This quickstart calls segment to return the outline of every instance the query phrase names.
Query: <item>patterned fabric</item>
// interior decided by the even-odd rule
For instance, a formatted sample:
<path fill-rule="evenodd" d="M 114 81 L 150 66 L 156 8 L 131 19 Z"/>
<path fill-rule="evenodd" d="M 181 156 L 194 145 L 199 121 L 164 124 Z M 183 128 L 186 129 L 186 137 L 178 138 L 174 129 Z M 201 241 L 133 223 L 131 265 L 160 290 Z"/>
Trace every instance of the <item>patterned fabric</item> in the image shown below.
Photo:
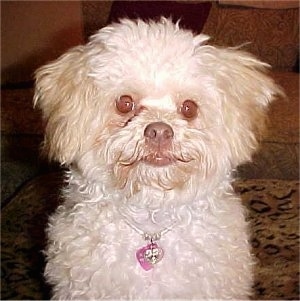
<path fill-rule="evenodd" d="M 287 300 L 291 299 L 298 300 L 298 259 L 299 221 L 298 216 L 299 182 L 295 181 L 265 180 L 247 180 L 235 182 L 236 191 L 241 194 L 244 205 L 248 208 L 248 216 L 250 227 L 253 252 L 257 259 L 257 264 L 255 268 L 255 282 L 253 299 L 266 300 L 270 299 Z M 45 245 L 45 237 L 44 230 L 49 214 L 54 211 L 59 203 L 58 190 L 62 181 L 61 173 L 53 173 L 36 178 L 24 186 L 19 192 L 2 210 L 2 228 L 1 251 L 2 267 L 1 300 L 49 299 L 49 288 L 45 283 L 42 275 L 44 267 L 44 258 L 42 252 Z"/>
<path fill-rule="evenodd" d="M 295 8 L 278 10 L 268 9 L 262 9 L 228 6 L 221 6 L 213 2 L 208 19 L 204 27 L 203 32 L 212 37 L 211 42 L 217 45 L 226 46 L 237 46 L 245 43 L 249 43 L 242 48 L 254 54 L 262 60 L 268 63 L 276 69 L 283 70 L 292 70 L 297 61 L 299 44 L 299 9 Z"/>
<path fill-rule="evenodd" d="M 235 182 L 236 191 L 240 193 L 244 204 L 248 207 L 248 217 L 251 228 L 251 240 L 254 254 L 256 255 L 257 261 L 255 268 L 254 300 L 287 300 L 285 299 L 299 300 L 299 226 L 299 181 L 259 180 L 245 180 Z"/>

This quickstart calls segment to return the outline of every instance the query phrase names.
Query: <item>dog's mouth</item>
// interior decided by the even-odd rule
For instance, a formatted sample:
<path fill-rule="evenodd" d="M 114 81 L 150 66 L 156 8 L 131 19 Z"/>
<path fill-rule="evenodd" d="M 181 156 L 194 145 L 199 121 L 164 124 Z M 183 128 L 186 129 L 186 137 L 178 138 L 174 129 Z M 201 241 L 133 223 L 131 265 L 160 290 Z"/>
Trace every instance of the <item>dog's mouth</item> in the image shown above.
<path fill-rule="evenodd" d="M 152 154 L 148 154 L 148 155 L 143 157 L 143 162 L 145 162 L 147 164 L 154 166 L 161 167 L 170 165 L 175 162 L 175 159 L 170 157 L 163 154 L 158 153 L 154 153 Z"/>

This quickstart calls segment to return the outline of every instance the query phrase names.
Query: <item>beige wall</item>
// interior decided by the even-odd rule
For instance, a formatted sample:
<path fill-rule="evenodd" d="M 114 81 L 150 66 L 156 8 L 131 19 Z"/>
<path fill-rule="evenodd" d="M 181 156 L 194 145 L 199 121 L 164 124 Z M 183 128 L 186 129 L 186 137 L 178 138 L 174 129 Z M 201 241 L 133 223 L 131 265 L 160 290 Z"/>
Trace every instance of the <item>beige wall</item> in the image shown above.
<path fill-rule="evenodd" d="M 81 1 L 1 1 L 1 84 L 14 83 L 30 81 L 33 73 L 36 68 L 48 61 L 56 58 L 70 47 L 83 43 L 83 29 Z"/>

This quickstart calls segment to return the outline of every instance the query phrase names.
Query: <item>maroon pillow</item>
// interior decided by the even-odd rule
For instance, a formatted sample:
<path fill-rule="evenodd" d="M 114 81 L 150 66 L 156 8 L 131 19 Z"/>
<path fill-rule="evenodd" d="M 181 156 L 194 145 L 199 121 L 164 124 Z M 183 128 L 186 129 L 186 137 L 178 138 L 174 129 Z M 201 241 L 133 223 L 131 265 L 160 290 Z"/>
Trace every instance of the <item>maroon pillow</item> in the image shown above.
<path fill-rule="evenodd" d="M 175 22 L 180 19 L 180 23 L 181 27 L 191 30 L 196 33 L 200 33 L 207 19 L 211 6 L 211 2 L 203 2 L 197 3 L 193 2 L 185 3 L 177 1 L 113 1 L 109 18 L 109 22 L 116 21 L 122 18 L 126 18 L 135 19 L 139 18 L 145 20 L 153 19 L 158 21 L 162 16 L 164 17 L 171 18 Z"/>

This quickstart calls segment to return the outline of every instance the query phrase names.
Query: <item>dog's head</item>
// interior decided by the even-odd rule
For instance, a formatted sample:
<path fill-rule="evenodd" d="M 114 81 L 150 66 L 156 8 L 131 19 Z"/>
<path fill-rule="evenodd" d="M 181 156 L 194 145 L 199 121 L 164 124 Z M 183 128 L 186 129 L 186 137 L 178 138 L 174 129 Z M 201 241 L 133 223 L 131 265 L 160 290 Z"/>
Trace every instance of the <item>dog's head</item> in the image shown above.
<path fill-rule="evenodd" d="M 181 186 L 195 175 L 199 182 L 225 175 L 233 168 L 250 158 L 257 145 L 257 136 L 264 124 L 264 116 L 268 104 L 279 91 L 273 82 L 265 73 L 266 65 L 250 55 L 235 49 L 221 49 L 206 44 L 208 37 L 204 35 L 194 35 L 168 20 L 162 19 L 159 23 L 125 20 L 102 29 L 92 37 L 87 45 L 74 48 L 57 60 L 39 69 L 36 74 L 36 84 L 35 103 L 42 109 L 46 123 L 44 147 L 50 157 L 66 165 L 76 164 L 83 174 L 87 176 L 97 169 L 104 173 L 120 187 L 128 185 L 132 186 L 149 185 L 170 189 Z"/>

